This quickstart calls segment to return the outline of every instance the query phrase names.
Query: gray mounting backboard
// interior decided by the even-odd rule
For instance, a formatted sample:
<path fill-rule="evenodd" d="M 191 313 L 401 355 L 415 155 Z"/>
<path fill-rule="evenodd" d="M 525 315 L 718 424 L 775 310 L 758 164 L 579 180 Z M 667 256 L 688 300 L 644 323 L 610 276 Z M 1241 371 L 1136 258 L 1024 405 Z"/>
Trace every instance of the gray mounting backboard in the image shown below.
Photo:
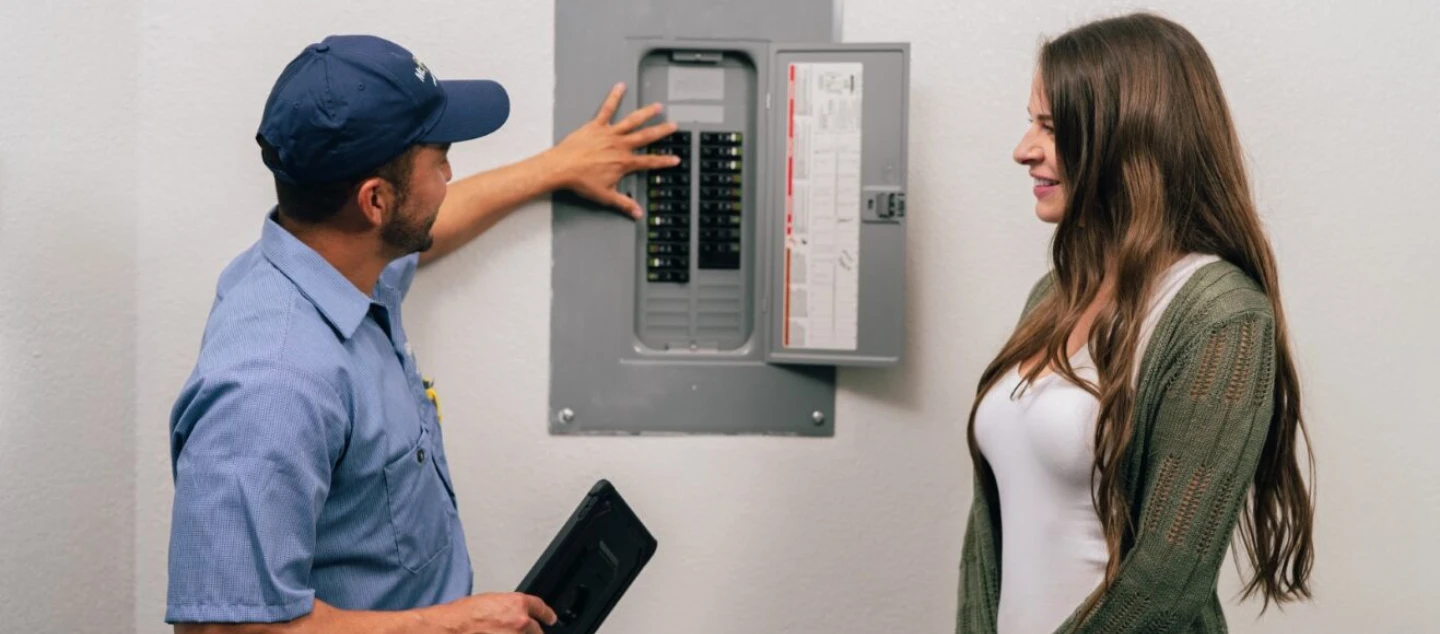
<path fill-rule="evenodd" d="M 695 349 L 659 343 L 643 312 L 638 241 L 645 235 L 634 222 L 568 194 L 554 196 L 552 274 L 550 431 L 555 434 L 704 433 L 767 433 L 816 436 L 833 436 L 834 367 L 768 364 L 754 298 L 765 296 L 753 289 L 739 292 L 750 299 L 737 336 Z M 753 50 L 753 95 L 767 92 L 768 41 L 834 42 L 836 22 L 831 0 L 636 0 L 624 2 L 556 0 L 556 142 L 592 117 L 600 100 L 616 80 L 630 84 L 623 110 L 637 108 L 647 73 L 665 73 L 642 64 L 648 42 L 685 40 L 687 48 L 703 48 L 706 42 L 726 42 L 726 50 Z M 644 191 L 637 178 L 625 188 L 639 199 Z M 755 250 L 766 249 L 764 231 L 754 232 Z M 762 130 L 766 120 L 752 113 L 749 123 Z M 763 264 L 750 261 L 752 271 Z"/>

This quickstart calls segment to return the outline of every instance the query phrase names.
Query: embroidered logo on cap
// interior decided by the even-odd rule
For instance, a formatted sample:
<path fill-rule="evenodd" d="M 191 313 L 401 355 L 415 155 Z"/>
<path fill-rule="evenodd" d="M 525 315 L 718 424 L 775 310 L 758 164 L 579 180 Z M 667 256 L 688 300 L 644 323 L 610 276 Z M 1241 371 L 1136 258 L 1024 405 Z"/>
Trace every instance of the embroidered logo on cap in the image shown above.
<path fill-rule="evenodd" d="M 433 85 L 438 85 L 438 81 L 423 62 L 417 58 L 413 58 L 414 63 L 416 64 L 415 73 L 416 78 L 423 82 L 428 76 Z"/>

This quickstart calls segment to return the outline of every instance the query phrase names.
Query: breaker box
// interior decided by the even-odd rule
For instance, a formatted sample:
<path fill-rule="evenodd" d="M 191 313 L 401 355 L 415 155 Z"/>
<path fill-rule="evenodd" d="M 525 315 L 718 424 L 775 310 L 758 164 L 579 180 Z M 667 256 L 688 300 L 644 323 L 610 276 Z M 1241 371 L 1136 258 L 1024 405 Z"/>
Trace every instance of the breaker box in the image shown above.
<path fill-rule="evenodd" d="M 556 433 L 723 433 L 832 435 L 835 367 L 897 364 L 904 345 L 908 44 L 835 44 L 833 7 L 827 2 L 557 2 L 557 139 L 593 115 L 595 101 L 614 80 L 628 83 L 625 112 L 654 101 L 666 104 L 663 116 L 680 129 L 645 151 L 681 157 L 675 168 L 633 175 L 621 187 L 647 212 L 639 223 L 605 213 L 571 196 L 555 199 L 551 358 L 551 432 Z"/>

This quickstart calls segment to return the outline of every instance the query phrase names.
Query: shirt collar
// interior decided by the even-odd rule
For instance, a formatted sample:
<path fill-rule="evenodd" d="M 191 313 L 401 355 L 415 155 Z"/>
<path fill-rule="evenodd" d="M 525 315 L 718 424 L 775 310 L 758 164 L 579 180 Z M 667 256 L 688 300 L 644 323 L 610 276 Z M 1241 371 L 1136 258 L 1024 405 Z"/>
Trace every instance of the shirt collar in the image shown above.
<path fill-rule="evenodd" d="M 373 302 L 318 253 L 278 224 L 273 210 L 267 217 L 262 231 L 261 246 L 264 256 L 295 285 L 302 295 L 312 302 L 331 326 L 347 341 L 367 315 Z"/>

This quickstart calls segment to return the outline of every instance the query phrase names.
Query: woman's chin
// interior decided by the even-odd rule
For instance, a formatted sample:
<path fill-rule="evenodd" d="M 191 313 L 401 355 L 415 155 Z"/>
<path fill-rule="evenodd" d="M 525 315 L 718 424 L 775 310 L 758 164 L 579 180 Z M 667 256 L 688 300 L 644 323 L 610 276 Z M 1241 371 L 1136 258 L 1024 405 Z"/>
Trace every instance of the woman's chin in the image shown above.
<path fill-rule="evenodd" d="M 1042 204 L 1036 206 L 1036 216 L 1043 222 L 1050 224 L 1058 224 L 1063 216 L 1063 209 L 1052 208 L 1051 206 Z"/>

